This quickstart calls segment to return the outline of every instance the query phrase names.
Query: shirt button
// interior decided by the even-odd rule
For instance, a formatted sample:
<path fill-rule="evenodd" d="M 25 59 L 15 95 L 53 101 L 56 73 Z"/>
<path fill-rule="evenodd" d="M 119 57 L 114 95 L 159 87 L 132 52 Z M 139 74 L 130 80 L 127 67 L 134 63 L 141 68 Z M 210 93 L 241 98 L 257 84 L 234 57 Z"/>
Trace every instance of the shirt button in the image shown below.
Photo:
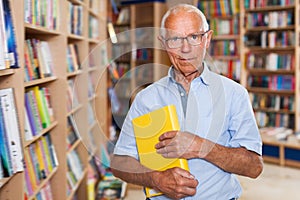
<path fill-rule="evenodd" d="M 184 94 L 182 91 L 180 94 L 183 98 Z"/>

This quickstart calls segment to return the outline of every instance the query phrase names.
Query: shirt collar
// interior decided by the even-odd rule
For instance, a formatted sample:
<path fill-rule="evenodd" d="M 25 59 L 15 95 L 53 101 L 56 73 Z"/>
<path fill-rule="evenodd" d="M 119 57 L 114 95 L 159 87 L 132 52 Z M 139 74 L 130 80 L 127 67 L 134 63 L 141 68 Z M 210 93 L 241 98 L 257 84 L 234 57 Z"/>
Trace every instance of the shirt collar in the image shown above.
<path fill-rule="evenodd" d="M 200 79 L 205 85 L 209 85 L 210 81 L 210 74 L 212 73 L 209 69 L 209 68 L 205 62 L 203 62 L 204 69 L 203 70 L 200 76 L 195 79 L 201 78 Z M 176 83 L 174 72 L 174 66 L 172 65 L 169 70 L 168 73 L 169 80 Z"/>

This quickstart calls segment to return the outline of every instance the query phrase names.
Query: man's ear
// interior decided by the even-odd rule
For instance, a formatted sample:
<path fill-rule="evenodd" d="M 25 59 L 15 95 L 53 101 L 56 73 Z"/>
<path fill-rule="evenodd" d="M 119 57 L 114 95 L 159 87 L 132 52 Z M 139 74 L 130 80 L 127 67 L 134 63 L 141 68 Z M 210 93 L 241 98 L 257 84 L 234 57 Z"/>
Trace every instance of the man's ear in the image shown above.
<path fill-rule="evenodd" d="M 162 37 L 163 36 L 158 35 L 160 36 L 157 36 L 157 38 L 160 42 L 162 48 L 165 49 L 167 49 L 165 47 L 165 43 Z"/>
<path fill-rule="evenodd" d="M 208 49 L 209 48 L 213 33 L 213 30 L 209 30 L 206 35 L 207 35 L 207 39 L 205 48 Z"/>

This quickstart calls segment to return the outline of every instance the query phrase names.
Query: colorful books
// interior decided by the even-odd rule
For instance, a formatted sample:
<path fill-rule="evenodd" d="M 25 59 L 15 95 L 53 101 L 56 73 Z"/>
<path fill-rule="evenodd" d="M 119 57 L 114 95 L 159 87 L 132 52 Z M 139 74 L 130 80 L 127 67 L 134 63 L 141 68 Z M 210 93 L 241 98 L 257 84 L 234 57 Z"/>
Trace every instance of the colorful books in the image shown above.
<path fill-rule="evenodd" d="M 159 136 L 164 133 L 168 131 L 176 130 L 180 130 L 180 126 L 178 120 L 176 111 L 176 107 L 173 105 L 168 105 L 133 119 L 132 122 L 134 130 L 139 157 L 141 164 L 149 168 L 154 170 L 163 171 L 170 168 L 176 167 L 180 167 L 184 169 L 189 170 L 187 161 L 186 159 L 170 158 L 165 158 L 156 152 L 155 146 L 159 141 Z M 150 188 L 146 188 L 146 197 L 156 196 L 161 194 Z"/>

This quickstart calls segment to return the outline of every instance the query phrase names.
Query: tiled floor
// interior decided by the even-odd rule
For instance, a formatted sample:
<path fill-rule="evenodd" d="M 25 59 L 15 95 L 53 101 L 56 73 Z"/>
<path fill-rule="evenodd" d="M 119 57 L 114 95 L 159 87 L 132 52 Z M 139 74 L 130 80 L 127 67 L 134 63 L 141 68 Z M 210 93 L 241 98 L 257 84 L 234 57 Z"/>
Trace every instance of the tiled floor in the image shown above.
<path fill-rule="evenodd" d="M 300 169 L 291 168 L 285 167 L 281 167 L 277 165 L 265 164 L 263 173 L 260 177 L 256 179 L 252 179 L 244 177 L 239 177 L 243 188 L 243 194 L 240 200 L 300 200 Z M 129 186 L 125 200 L 144 200 L 145 197 L 140 187 L 134 186 Z"/>

